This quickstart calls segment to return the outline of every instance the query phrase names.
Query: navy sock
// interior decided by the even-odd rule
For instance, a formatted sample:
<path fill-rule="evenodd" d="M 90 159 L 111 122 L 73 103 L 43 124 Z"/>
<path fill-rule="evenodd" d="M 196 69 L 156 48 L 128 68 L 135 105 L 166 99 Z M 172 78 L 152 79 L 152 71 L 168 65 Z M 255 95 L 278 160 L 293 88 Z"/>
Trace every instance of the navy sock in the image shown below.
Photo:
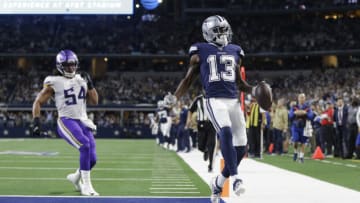
<path fill-rule="evenodd" d="M 239 165 L 244 156 L 246 152 L 246 147 L 244 146 L 236 146 L 235 148 L 237 156 L 237 166 Z"/>
<path fill-rule="evenodd" d="M 237 158 L 236 151 L 233 145 L 232 139 L 232 135 L 231 128 L 229 127 L 224 127 L 220 129 L 220 137 L 221 151 L 225 161 L 225 165 L 224 170 L 228 170 L 230 176 L 235 175 L 237 174 Z M 223 174 L 226 177 L 230 177 L 228 176 L 226 176 Z"/>
<path fill-rule="evenodd" d="M 237 168 L 243 158 L 246 152 L 246 147 L 244 146 L 237 146 L 235 147 L 237 158 L 236 166 Z M 222 171 L 222 175 L 225 177 L 229 177 L 230 175 L 230 173 L 227 166 L 225 165 L 224 169 Z"/>

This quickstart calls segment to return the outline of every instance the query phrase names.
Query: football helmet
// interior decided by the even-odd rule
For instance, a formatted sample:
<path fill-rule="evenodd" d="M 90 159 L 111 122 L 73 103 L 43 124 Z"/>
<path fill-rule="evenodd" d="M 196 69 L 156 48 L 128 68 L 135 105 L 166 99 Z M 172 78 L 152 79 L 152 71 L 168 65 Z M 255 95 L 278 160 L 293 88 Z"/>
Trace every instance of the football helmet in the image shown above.
<path fill-rule="evenodd" d="M 73 51 L 69 50 L 62 50 L 57 54 L 56 59 L 56 66 L 58 71 L 65 77 L 69 78 L 73 78 L 75 75 L 78 68 L 79 61 L 77 56 Z"/>
<path fill-rule="evenodd" d="M 165 105 L 170 106 L 172 106 L 176 104 L 177 100 L 177 98 L 169 92 L 166 96 L 165 95 L 163 102 L 164 100 Z"/>
<path fill-rule="evenodd" d="M 159 100 L 157 103 L 157 107 L 160 109 L 165 107 L 165 104 L 163 100 Z"/>
<path fill-rule="evenodd" d="M 209 17 L 205 19 L 202 25 L 202 30 L 203 36 L 206 41 L 210 43 L 213 43 L 219 46 L 225 46 L 229 43 L 231 42 L 232 36 L 232 30 L 230 25 L 227 20 L 223 17 L 218 15 L 214 15 Z"/>

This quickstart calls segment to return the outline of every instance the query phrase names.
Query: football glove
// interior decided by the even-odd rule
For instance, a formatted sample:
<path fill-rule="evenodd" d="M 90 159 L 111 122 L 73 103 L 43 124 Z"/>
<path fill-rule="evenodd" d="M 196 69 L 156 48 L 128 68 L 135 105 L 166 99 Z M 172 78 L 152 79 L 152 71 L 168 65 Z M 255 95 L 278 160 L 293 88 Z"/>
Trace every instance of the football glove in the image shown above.
<path fill-rule="evenodd" d="M 35 136 L 40 136 L 41 132 L 41 128 L 40 119 L 39 117 L 35 117 L 33 120 L 32 135 Z"/>
<path fill-rule="evenodd" d="M 164 101 L 165 105 L 167 105 L 172 106 L 176 104 L 177 100 L 176 96 L 172 95 L 170 92 L 164 97 Z"/>
<path fill-rule="evenodd" d="M 90 90 L 94 88 L 94 85 L 92 80 L 90 76 L 87 72 L 81 72 L 80 74 L 83 79 L 87 82 L 88 90 Z"/>

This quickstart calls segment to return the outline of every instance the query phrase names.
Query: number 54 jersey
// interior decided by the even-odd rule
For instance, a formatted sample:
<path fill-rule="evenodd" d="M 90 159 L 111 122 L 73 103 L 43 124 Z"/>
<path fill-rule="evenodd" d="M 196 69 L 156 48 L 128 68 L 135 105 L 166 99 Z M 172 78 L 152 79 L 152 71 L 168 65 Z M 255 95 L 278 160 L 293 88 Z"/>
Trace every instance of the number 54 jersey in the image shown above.
<path fill-rule="evenodd" d="M 200 71 L 201 81 L 204 89 L 206 93 L 206 98 L 238 98 L 238 88 L 236 82 L 239 73 L 237 73 L 237 65 L 239 61 L 244 55 L 244 53 L 240 46 L 233 44 L 229 44 L 223 47 L 219 47 L 214 44 L 210 43 L 196 43 L 191 46 L 189 50 L 190 57 L 195 54 L 199 55 L 200 59 Z"/>
<path fill-rule="evenodd" d="M 55 103 L 58 111 L 59 117 L 65 117 L 69 118 L 82 120 L 87 119 L 86 106 L 86 102 L 87 84 L 85 80 L 77 73 L 73 78 L 68 78 L 61 76 L 49 76 L 45 78 L 44 83 L 44 87 L 49 86 L 54 90 L 55 94 Z"/>

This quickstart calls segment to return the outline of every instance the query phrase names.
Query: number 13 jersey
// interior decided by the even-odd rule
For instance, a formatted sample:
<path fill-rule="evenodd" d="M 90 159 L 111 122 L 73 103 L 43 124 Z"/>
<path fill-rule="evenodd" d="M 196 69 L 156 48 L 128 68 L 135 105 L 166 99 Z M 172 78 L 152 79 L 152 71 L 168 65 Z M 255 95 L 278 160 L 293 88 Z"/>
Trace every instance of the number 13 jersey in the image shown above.
<path fill-rule="evenodd" d="M 240 58 L 244 57 L 244 53 L 240 46 L 233 44 L 229 44 L 223 47 L 219 47 L 214 44 L 210 43 L 196 43 L 190 47 L 189 51 L 190 57 L 194 54 L 198 54 L 200 59 L 200 71 L 201 81 L 206 94 L 206 98 L 238 98 L 238 89 L 236 80 L 238 76 L 237 64 L 238 64 Z"/>

